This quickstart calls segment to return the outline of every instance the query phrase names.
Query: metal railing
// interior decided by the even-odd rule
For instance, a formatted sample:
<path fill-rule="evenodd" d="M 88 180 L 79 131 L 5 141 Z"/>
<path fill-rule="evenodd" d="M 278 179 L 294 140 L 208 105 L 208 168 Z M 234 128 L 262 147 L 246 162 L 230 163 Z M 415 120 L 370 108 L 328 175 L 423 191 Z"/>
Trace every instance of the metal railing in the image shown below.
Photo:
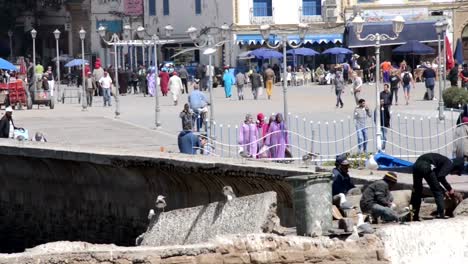
<path fill-rule="evenodd" d="M 274 7 L 260 8 L 254 7 L 256 8 L 250 8 L 249 16 L 250 20 L 249 18 L 251 24 L 273 24 L 274 22 Z"/>
<path fill-rule="evenodd" d="M 317 14 L 316 9 L 316 7 L 301 6 L 300 8 L 299 6 L 298 12 L 300 20 L 300 22 L 305 23 L 319 22 L 323 22 L 323 18 L 321 14 Z"/>

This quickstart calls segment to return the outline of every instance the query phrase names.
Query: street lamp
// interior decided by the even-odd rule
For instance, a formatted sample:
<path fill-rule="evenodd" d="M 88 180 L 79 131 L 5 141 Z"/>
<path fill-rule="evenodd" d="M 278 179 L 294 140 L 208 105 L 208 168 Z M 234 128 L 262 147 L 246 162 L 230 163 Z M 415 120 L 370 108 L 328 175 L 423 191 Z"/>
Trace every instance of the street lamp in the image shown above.
<path fill-rule="evenodd" d="M 13 32 L 10 30 L 8 30 L 9 43 L 10 49 L 10 62 L 13 58 L 13 46 L 12 42 Z"/>
<path fill-rule="evenodd" d="M 59 42 L 61 32 L 57 29 L 53 32 L 56 42 L 56 66 L 57 80 L 58 84 L 57 86 L 58 88 L 56 92 L 57 96 L 57 101 L 60 100 L 61 95 L 60 91 L 60 67 Z"/>
<path fill-rule="evenodd" d="M 144 46 L 148 44 L 154 46 L 154 58 L 155 76 L 154 80 L 155 94 L 155 128 L 158 129 L 161 125 L 159 117 L 160 113 L 159 97 L 158 93 L 158 85 L 157 81 L 159 74 L 157 54 L 159 52 L 157 51 L 158 45 L 161 45 L 174 42 L 173 40 L 160 40 L 159 36 L 155 34 L 151 36 L 151 41 L 142 40 L 142 45 Z M 144 27 L 139 27 L 137 30 L 137 34 L 139 38 L 143 39 L 145 35 L 147 35 L 146 31 Z M 165 27 L 165 36 L 168 37 L 172 36 L 173 28 L 170 24 Z"/>
<path fill-rule="evenodd" d="M 35 44 L 35 40 L 37 35 L 37 31 L 34 29 L 32 29 L 30 33 L 33 41 L 33 71 L 34 69 L 33 78 L 33 85 L 35 92 L 37 89 L 36 73 L 35 68 L 36 70 L 36 57 Z"/>
<path fill-rule="evenodd" d="M 226 42 L 225 38 L 226 38 L 231 27 L 225 23 L 220 27 L 206 27 L 200 35 L 199 30 L 192 26 L 188 28 L 186 32 L 189 36 L 197 48 L 207 48 L 203 53 L 204 55 L 208 55 L 209 61 L 208 71 L 209 77 L 208 84 L 210 96 L 210 117 L 208 126 L 205 127 L 211 139 L 216 140 L 213 127 L 215 122 L 214 104 L 213 93 L 213 73 L 212 58 L 213 54 L 217 51 L 217 48 L 221 46 Z M 216 43 L 215 42 L 215 34 L 221 33 L 222 40 Z"/>
<path fill-rule="evenodd" d="M 380 41 L 389 40 L 393 40 L 397 39 L 399 35 L 402 31 L 404 27 L 405 20 L 400 16 L 395 17 L 392 21 L 392 27 L 394 36 L 390 36 L 386 34 L 382 34 L 378 33 L 370 34 L 363 38 L 359 35 L 362 33 L 365 21 L 363 20 L 361 16 L 357 15 L 352 22 L 354 29 L 355 34 L 357 38 L 361 41 L 370 41 L 375 42 L 376 68 L 376 87 L 375 91 L 376 109 L 376 142 L 377 150 L 381 151 L 382 147 L 381 136 L 382 136 L 380 118 L 380 100 L 379 96 L 380 76 Z"/>
<path fill-rule="evenodd" d="M 83 90 L 81 98 L 82 104 L 82 111 L 88 110 L 87 109 L 87 104 L 85 94 L 86 93 L 85 86 L 85 78 L 86 80 L 85 71 L 85 61 L 84 46 L 84 42 L 86 34 L 86 32 L 82 27 L 79 32 L 79 35 L 81 40 L 82 58 L 82 88 Z"/>
<path fill-rule="evenodd" d="M 119 93 L 118 72 L 117 51 L 117 47 L 120 42 L 121 42 L 117 34 L 115 32 L 112 36 L 110 40 L 106 40 L 105 38 L 106 34 L 106 29 L 103 25 L 98 28 L 98 32 L 101 38 L 106 44 L 110 46 L 114 46 L 114 80 L 116 88 L 116 91 L 114 96 L 115 100 L 116 109 L 115 110 L 115 115 L 116 119 L 120 114 L 119 97 Z"/>
<path fill-rule="evenodd" d="M 281 46 L 283 47 L 283 102 L 284 112 L 283 117 L 286 124 L 288 116 L 287 89 L 287 59 L 286 50 L 287 46 L 294 48 L 299 48 L 302 44 L 309 26 L 304 23 L 299 23 L 297 26 L 297 31 L 298 29 L 300 39 L 298 43 L 296 44 L 289 43 L 287 33 L 283 31 L 280 35 L 281 39 L 282 40 L 275 45 L 272 45 L 269 40 L 271 32 L 272 27 L 270 25 L 266 24 L 261 25 L 259 30 L 266 44 L 270 48 L 275 49 Z"/>
<path fill-rule="evenodd" d="M 441 43 L 442 36 L 445 36 L 445 32 L 447 28 L 448 24 L 447 23 L 442 21 L 439 21 L 435 23 L 435 28 L 437 33 L 438 39 L 438 64 L 439 80 L 439 120 L 445 120 L 444 111 L 443 94 L 443 90 L 445 90 L 445 80 L 443 79 L 444 73 L 442 68 L 444 67 L 445 69 L 445 64 L 446 63 L 442 64 L 442 60 Z M 446 53 L 444 52 L 444 57 Z M 445 58 L 444 61 L 445 63 Z"/>

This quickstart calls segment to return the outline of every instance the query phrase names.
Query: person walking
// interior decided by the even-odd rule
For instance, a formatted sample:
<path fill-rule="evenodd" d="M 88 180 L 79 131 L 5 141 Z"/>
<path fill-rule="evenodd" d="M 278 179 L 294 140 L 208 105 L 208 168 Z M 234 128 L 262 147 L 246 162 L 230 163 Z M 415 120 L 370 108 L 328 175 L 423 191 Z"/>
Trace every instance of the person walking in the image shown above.
<path fill-rule="evenodd" d="M 97 58 L 95 63 L 95 67 L 93 71 L 93 75 L 95 80 L 96 88 L 95 95 L 98 96 L 103 96 L 103 93 L 102 88 L 99 81 L 104 75 L 104 70 L 101 66 L 101 62 L 99 58 Z"/>
<path fill-rule="evenodd" d="M 411 86 L 415 87 L 415 83 L 412 74 L 406 69 L 401 75 L 402 84 L 404 93 L 405 95 L 406 105 L 410 104 L 409 103 Z"/>
<path fill-rule="evenodd" d="M 137 73 L 138 78 L 139 90 L 142 94 L 143 92 L 143 94 L 145 98 L 148 93 L 148 90 L 147 83 L 145 66 L 141 64 Z"/>
<path fill-rule="evenodd" d="M 359 103 L 357 107 L 355 108 L 354 113 L 355 126 L 357 134 L 358 146 L 359 153 L 367 153 L 367 129 L 366 124 L 367 118 L 371 118 L 371 114 L 369 109 L 364 99 L 360 99 L 358 103 Z"/>
<path fill-rule="evenodd" d="M 427 98 L 424 99 L 426 100 L 437 100 L 434 96 L 434 90 L 436 78 L 436 73 L 432 68 L 431 64 L 430 63 L 424 71 L 422 76 L 425 80 L 425 85 L 427 92 Z"/>
<path fill-rule="evenodd" d="M 122 69 L 119 69 L 118 72 L 118 77 L 119 91 L 120 95 L 124 96 L 127 94 L 128 90 L 129 77 L 129 73 L 126 71 Z"/>
<path fill-rule="evenodd" d="M 397 71 L 396 69 L 395 69 L 391 71 L 390 82 L 391 104 L 393 104 L 393 97 L 395 100 L 395 105 L 398 105 L 398 91 L 400 86 L 401 80 L 402 79 L 398 76 Z"/>
<path fill-rule="evenodd" d="M 102 86 L 103 91 L 104 107 L 106 106 L 106 103 L 110 108 L 111 104 L 111 87 L 113 82 L 109 75 L 107 71 L 104 71 L 104 75 L 99 81 L 101 88 Z"/>
<path fill-rule="evenodd" d="M 159 75 L 159 83 L 161 91 L 163 96 L 167 96 L 169 88 L 168 90 L 169 77 L 170 79 L 170 77 L 167 71 L 168 71 L 167 68 L 163 67 L 162 70 Z"/>
<path fill-rule="evenodd" d="M 154 97 L 156 92 L 157 86 L 156 82 L 159 81 L 159 78 L 157 78 L 155 73 L 155 69 L 156 68 L 152 67 L 149 72 L 147 78 L 147 89 L 149 96 Z"/>
<path fill-rule="evenodd" d="M 4 116 L 0 119 L 0 138 L 14 138 L 14 129 L 16 129 L 12 116 L 13 110 L 11 106 L 9 106 L 5 108 L 5 112 Z"/>
<path fill-rule="evenodd" d="M 170 77 L 168 85 L 173 98 L 174 103 L 175 107 L 178 103 L 179 96 L 183 91 L 184 88 L 183 85 L 181 78 L 179 77 L 177 72 L 173 72 L 172 76 Z"/>
<path fill-rule="evenodd" d="M 258 72 L 254 71 L 253 72 L 251 75 L 251 83 L 254 100 L 258 100 L 258 98 L 261 94 L 262 88 L 262 78 L 261 76 Z"/>
<path fill-rule="evenodd" d="M 206 73 L 206 67 L 202 64 L 198 64 L 196 71 L 196 79 L 200 80 L 201 81 L 201 85 L 200 90 L 204 91 L 205 89 L 206 91 L 206 83 L 205 79 Z"/>
<path fill-rule="evenodd" d="M 454 191 L 450 184 L 447 182 L 446 177 L 449 174 L 461 175 L 464 170 L 464 162 L 462 158 L 458 158 L 453 161 L 443 155 L 436 153 L 427 153 L 420 156 L 413 165 L 413 191 L 411 197 L 411 203 L 413 211 L 413 217 L 414 221 L 420 221 L 419 215 L 423 190 L 423 179 L 426 181 L 435 199 L 435 202 L 437 206 L 437 218 L 445 218 L 444 194 L 450 197 L 454 197 Z"/>
<path fill-rule="evenodd" d="M 194 89 L 189 95 L 188 100 L 190 108 L 194 113 L 193 118 L 195 119 L 197 126 L 197 132 L 199 132 L 203 125 L 203 110 L 209 103 L 206 97 L 199 89 L 199 88 L 197 81 L 193 87 Z"/>
<path fill-rule="evenodd" d="M 132 90 L 132 94 L 136 94 L 140 93 L 139 86 L 138 87 L 139 78 L 136 70 L 131 72 L 131 78 Z"/>
<path fill-rule="evenodd" d="M 181 117 L 182 126 L 182 130 L 186 131 L 190 130 L 190 132 L 193 128 L 193 122 L 194 118 L 193 117 L 194 113 L 190 108 L 190 106 L 187 102 L 185 105 L 184 103 L 184 108 L 180 114 L 179 115 L 180 119 Z"/>
<path fill-rule="evenodd" d="M 389 86 L 388 84 L 384 84 L 384 89 L 385 90 L 380 93 L 380 119 L 382 138 L 382 150 L 385 151 L 386 146 L 387 136 L 386 138 L 388 128 L 390 128 L 391 118 L 390 112 L 391 102 L 391 94 L 389 90 Z M 375 112 L 374 117 L 377 116 Z"/>
<path fill-rule="evenodd" d="M 455 63 L 455 65 L 449 72 L 448 77 L 449 81 L 450 79 L 451 87 L 458 87 L 459 71 L 459 67 L 458 63 Z"/>
<path fill-rule="evenodd" d="M 240 71 L 236 74 L 235 81 L 237 89 L 238 99 L 240 100 L 244 100 L 244 87 L 247 82 L 247 80 L 244 73 L 241 71 Z"/>
<path fill-rule="evenodd" d="M 363 83 L 361 77 L 358 76 L 356 72 L 353 72 L 352 75 L 353 81 L 352 86 L 353 84 L 352 90 L 355 100 L 357 106 L 359 103 L 359 99 L 361 99 L 360 92 L 361 94 L 361 90 Z"/>
<path fill-rule="evenodd" d="M 94 81 L 94 79 L 91 72 L 88 72 L 87 75 L 85 82 L 86 98 L 88 107 L 92 107 L 92 104 L 94 93 L 96 89 L 96 85 Z"/>
<path fill-rule="evenodd" d="M 381 70 L 383 78 L 382 78 L 384 83 L 388 83 L 390 80 L 389 81 L 390 74 L 392 67 L 391 62 L 387 60 L 386 60 L 382 62 L 380 68 L 381 66 Z"/>
<path fill-rule="evenodd" d="M 255 158 L 257 154 L 258 144 L 258 132 L 257 127 L 253 121 L 253 118 L 251 114 L 247 114 L 244 121 L 241 125 L 239 131 L 239 139 L 238 143 L 240 147 L 240 151 L 250 157 Z"/>
<path fill-rule="evenodd" d="M 231 98 L 232 94 L 232 86 L 235 82 L 235 81 L 232 75 L 229 71 L 229 69 L 225 69 L 223 76 L 223 81 L 225 94 L 226 98 Z"/>
<path fill-rule="evenodd" d="M 182 94 L 187 93 L 188 95 L 188 79 L 189 75 L 184 65 L 181 65 L 180 70 L 179 68 L 178 74 L 182 82 L 184 89 L 182 89 Z M 184 90 L 185 88 L 185 92 Z"/>
<path fill-rule="evenodd" d="M 275 116 L 275 120 L 271 124 L 269 128 L 268 133 L 265 144 L 270 147 L 271 157 L 277 159 L 284 159 L 289 144 L 288 139 L 288 133 L 281 113 L 279 113 Z"/>
<path fill-rule="evenodd" d="M 339 105 L 342 109 L 344 105 L 344 104 L 341 97 L 344 92 L 345 86 L 345 82 L 343 78 L 342 73 L 338 68 L 335 73 L 335 77 L 334 81 L 336 98 L 336 106 L 338 109 Z"/>
<path fill-rule="evenodd" d="M 364 191 L 361 197 L 360 203 L 360 207 L 363 213 L 370 214 L 372 217 L 373 223 L 378 223 L 379 218 L 386 222 L 391 222 L 399 220 L 399 215 L 392 209 L 394 206 L 393 201 L 393 197 L 390 191 L 396 186 L 398 177 L 396 173 L 392 172 L 387 172 L 381 180 L 378 180 L 370 184 Z"/>
<path fill-rule="evenodd" d="M 273 85 L 275 82 L 275 72 L 269 67 L 265 70 L 265 74 L 266 89 L 266 93 L 269 100 L 270 100 L 272 95 Z"/>

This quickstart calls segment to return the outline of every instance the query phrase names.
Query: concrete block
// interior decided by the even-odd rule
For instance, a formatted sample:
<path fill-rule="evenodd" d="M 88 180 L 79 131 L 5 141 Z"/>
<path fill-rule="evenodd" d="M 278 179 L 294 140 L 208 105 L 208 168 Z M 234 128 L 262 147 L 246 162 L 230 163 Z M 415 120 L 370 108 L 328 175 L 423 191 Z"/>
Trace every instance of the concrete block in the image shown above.
<path fill-rule="evenodd" d="M 197 264 L 196 258 L 192 256 L 174 256 L 176 257 L 165 258 L 167 259 L 162 259 L 161 264 Z"/>
<path fill-rule="evenodd" d="M 281 263 L 304 263 L 305 261 L 304 251 L 277 251 L 278 256 Z"/>
<path fill-rule="evenodd" d="M 468 216 L 468 199 L 464 199 L 455 209 L 453 213 L 455 217 L 456 216 Z"/>
<path fill-rule="evenodd" d="M 155 246 L 178 245 L 192 244 L 209 241 L 219 235 L 236 234 L 262 233 L 262 227 L 267 220 L 271 207 L 275 205 L 277 200 L 275 191 L 265 193 L 237 198 L 227 202 L 217 202 L 206 205 L 165 212 L 155 216 L 156 220 L 150 224 L 148 231 L 144 235 L 141 246 Z"/>
<path fill-rule="evenodd" d="M 226 264 L 250 264 L 251 262 L 250 256 L 249 253 L 245 252 L 243 253 L 235 253 L 223 255 L 223 263 Z"/>
<path fill-rule="evenodd" d="M 199 264 L 216 264 L 223 263 L 223 258 L 221 254 L 217 253 L 213 254 L 205 254 L 197 256 L 196 257 L 196 262 Z"/>
<path fill-rule="evenodd" d="M 264 251 L 260 252 L 254 252 L 250 253 L 251 263 L 262 264 L 274 263 L 279 261 L 279 258 L 277 253 L 275 252 Z"/>

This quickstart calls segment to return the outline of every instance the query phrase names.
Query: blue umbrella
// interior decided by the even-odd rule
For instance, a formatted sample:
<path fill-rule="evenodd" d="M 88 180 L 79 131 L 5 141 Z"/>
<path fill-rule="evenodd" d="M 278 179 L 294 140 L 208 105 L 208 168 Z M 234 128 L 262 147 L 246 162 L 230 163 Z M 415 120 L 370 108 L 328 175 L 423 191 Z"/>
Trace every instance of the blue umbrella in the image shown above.
<path fill-rule="evenodd" d="M 404 44 L 394 49 L 393 48 L 393 53 L 396 54 L 401 54 L 418 55 L 422 55 L 435 54 L 435 50 L 432 48 L 416 40 L 409 40 Z"/>
<path fill-rule="evenodd" d="M 0 69 L 7 70 L 15 71 L 17 70 L 16 66 L 13 65 L 13 64 L 8 61 L 1 58 L 0 59 Z"/>
<path fill-rule="evenodd" d="M 249 55 L 252 56 L 253 56 L 258 59 L 267 59 L 278 58 L 282 58 L 283 56 L 281 53 L 275 50 L 271 49 L 264 48 L 261 48 L 251 51 Z"/>
<path fill-rule="evenodd" d="M 321 53 L 324 54 L 337 55 L 346 54 L 351 54 L 354 52 L 350 50 L 345 48 L 338 47 L 334 47 L 326 50 Z"/>
<path fill-rule="evenodd" d="M 462 51 L 463 48 L 461 39 L 457 39 L 457 43 L 456 48 L 454 53 L 454 57 L 457 63 L 459 64 L 463 64 L 464 61 L 463 50 Z"/>
<path fill-rule="evenodd" d="M 312 56 L 319 55 L 319 53 L 312 49 L 308 48 L 298 48 L 296 49 L 292 49 L 287 51 L 287 54 L 297 55 L 304 56 Z"/>
<path fill-rule="evenodd" d="M 86 60 L 78 59 L 74 59 L 72 60 L 66 64 L 65 63 L 65 67 L 71 67 L 80 66 L 86 63 L 88 63 L 88 61 Z"/>

